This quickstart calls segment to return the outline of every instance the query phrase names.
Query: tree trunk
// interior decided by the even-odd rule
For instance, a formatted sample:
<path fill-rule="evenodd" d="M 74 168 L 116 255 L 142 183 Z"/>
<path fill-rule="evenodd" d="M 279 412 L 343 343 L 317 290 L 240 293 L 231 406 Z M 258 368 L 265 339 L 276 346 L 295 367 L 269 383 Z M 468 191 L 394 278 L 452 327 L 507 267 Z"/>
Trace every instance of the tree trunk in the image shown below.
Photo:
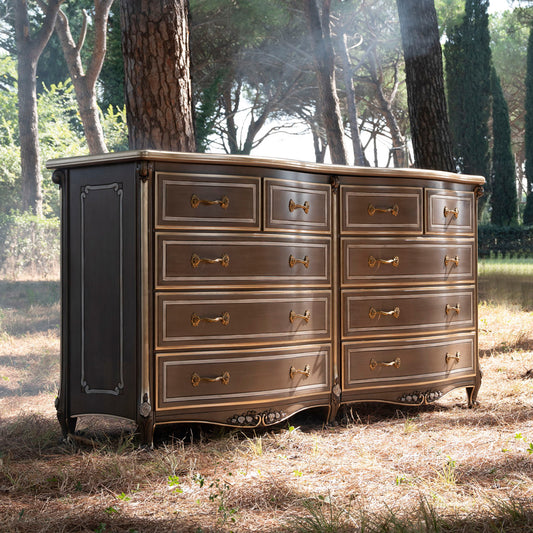
<path fill-rule="evenodd" d="M 121 0 L 122 43 L 125 67 L 125 92 L 129 137 L 129 145 L 131 149 L 155 149 L 191 152 L 195 150 L 195 144 L 190 67 L 188 23 L 188 0 Z"/>
<path fill-rule="evenodd" d="M 450 171 L 455 170 L 452 152 L 451 138 L 447 116 L 443 77 L 442 56 L 434 0 L 397 0 L 405 63 L 408 104 L 416 167 Z"/>
<path fill-rule="evenodd" d="M 96 35 L 91 59 L 87 72 L 84 71 L 81 58 L 81 50 L 85 40 L 87 17 L 84 10 L 84 23 L 78 43 L 75 43 L 71 33 L 67 17 L 60 11 L 56 23 L 56 29 L 74 86 L 81 119 L 90 153 L 94 154 L 107 152 L 96 96 L 96 83 L 104 61 L 106 50 L 106 36 L 108 16 L 113 0 L 95 0 L 95 10 L 94 23 Z"/>
<path fill-rule="evenodd" d="M 34 36 L 30 36 L 30 28 L 27 2 L 23 0 L 16 0 L 15 5 L 15 36 L 18 59 L 18 93 L 19 111 L 18 115 L 21 157 L 21 173 L 23 209 L 28 210 L 38 215 L 42 215 L 42 202 L 40 156 L 38 134 L 38 124 L 36 78 L 37 63 L 42 52 L 52 33 L 60 3 L 60 0 L 49 0 L 46 9 L 44 21 L 40 29 Z"/>
<path fill-rule="evenodd" d="M 317 76 L 319 97 L 321 104 L 329 149 L 332 163 L 346 165 L 347 159 L 343 141 L 344 134 L 334 74 L 334 56 L 330 28 L 330 0 L 323 0 L 322 15 L 317 4 L 317 0 L 304 0 L 305 11 L 308 23 L 311 39 L 311 47 L 314 57 Z"/>
<path fill-rule="evenodd" d="M 371 78 L 376 90 L 377 100 L 391 136 L 392 144 L 392 155 L 395 168 L 400 168 L 408 166 L 406 155 L 405 137 L 402 132 L 393 110 L 393 103 L 396 97 L 399 86 L 399 82 L 397 74 L 398 65 L 395 63 L 395 80 L 394 87 L 388 99 L 386 96 L 383 87 L 383 77 L 381 65 L 379 65 L 374 51 L 369 52 L 368 68 Z"/>
<path fill-rule="evenodd" d="M 363 166 L 367 166 L 367 162 L 363 151 L 360 139 L 359 130 L 357 109 L 353 81 L 353 72 L 348 50 L 346 33 L 341 32 L 337 39 L 338 45 L 338 53 L 342 62 L 345 87 L 347 104 L 348 115 L 350 126 L 350 130 L 354 155 L 354 165 Z"/>

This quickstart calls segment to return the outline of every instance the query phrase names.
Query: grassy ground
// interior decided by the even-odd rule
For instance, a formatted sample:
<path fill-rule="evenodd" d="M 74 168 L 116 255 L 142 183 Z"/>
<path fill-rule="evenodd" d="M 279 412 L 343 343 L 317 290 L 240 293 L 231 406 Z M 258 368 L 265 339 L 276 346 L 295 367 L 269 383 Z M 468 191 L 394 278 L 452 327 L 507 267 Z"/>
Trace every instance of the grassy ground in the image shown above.
<path fill-rule="evenodd" d="M 533 314 L 508 305 L 480 304 L 480 353 L 484 377 L 477 409 L 466 409 L 464 390 L 454 391 L 426 409 L 400 409 L 389 406 L 359 406 L 348 410 L 338 426 L 324 427 L 318 415 L 305 414 L 272 431 L 252 433 L 193 427 L 178 435 L 160 435 L 158 447 L 152 451 L 139 450 L 127 426 L 113 425 L 105 435 L 94 421 L 86 421 L 86 436 L 94 439 L 83 444 L 61 443 L 53 406 L 58 377 L 59 286 L 57 282 L 0 282 L 0 532 L 34 532 L 108 531 L 121 532 L 307 531 L 422 532 L 533 532 L 533 380 L 527 371 L 533 368 Z"/>

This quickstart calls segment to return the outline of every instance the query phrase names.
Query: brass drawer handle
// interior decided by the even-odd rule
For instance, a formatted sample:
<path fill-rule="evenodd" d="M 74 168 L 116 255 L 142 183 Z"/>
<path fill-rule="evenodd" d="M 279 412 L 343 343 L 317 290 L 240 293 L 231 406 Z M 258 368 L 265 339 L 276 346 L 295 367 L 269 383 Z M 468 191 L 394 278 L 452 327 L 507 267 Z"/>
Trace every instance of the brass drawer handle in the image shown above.
<path fill-rule="evenodd" d="M 370 216 L 374 216 L 375 213 L 389 213 L 393 215 L 394 216 L 398 216 L 399 212 L 399 206 L 396 204 L 389 208 L 376 208 L 373 204 L 369 204 L 367 209 L 368 213 Z"/>
<path fill-rule="evenodd" d="M 306 310 L 303 315 L 298 314 L 291 310 L 289 315 L 289 319 L 291 323 L 293 323 L 295 319 L 303 319 L 307 323 L 309 322 L 311 315 L 309 310 Z"/>
<path fill-rule="evenodd" d="M 220 323 L 225 326 L 229 325 L 230 319 L 230 315 L 227 311 L 220 316 L 214 318 L 204 317 L 200 317 L 198 314 L 194 313 L 191 316 L 191 322 L 192 326 L 197 327 L 199 326 L 200 322 L 204 321 L 210 323 Z"/>
<path fill-rule="evenodd" d="M 221 257 L 216 259 L 200 258 L 198 254 L 194 253 L 191 258 L 191 264 L 193 268 L 197 268 L 201 263 L 214 264 L 220 264 L 224 267 L 228 267 L 230 260 L 229 255 L 225 254 Z"/>
<path fill-rule="evenodd" d="M 378 367 L 389 367 L 394 366 L 395 368 L 399 368 L 401 364 L 401 360 L 398 356 L 394 361 L 386 362 L 379 362 L 372 358 L 369 364 L 370 370 L 374 370 Z"/>
<path fill-rule="evenodd" d="M 458 256 L 455 256 L 455 258 L 452 258 L 446 255 L 444 260 L 445 266 L 448 266 L 449 263 L 453 263 L 456 267 L 459 265 L 459 261 L 460 261 Z"/>
<path fill-rule="evenodd" d="M 309 213 L 310 205 L 308 201 L 305 201 L 304 204 L 297 204 L 293 201 L 295 200 L 290 199 L 289 204 L 289 211 L 292 212 L 296 209 L 302 209 L 306 215 Z"/>
<path fill-rule="evenodd" d="M 445 206 L 444 209 L 444 217 L 446 218 L 449 214 L 453 215 L 455 219 L 457 219 L 459 215 L 459 208 L 457 207 L 454 209 L 450 209 Z"/>
<path fill-rule="evenodd" d="M 381 316 L 392 316 L 397 319 L 400 315 L 400 308 L 395 306 L 394 310 L 390 311 L 375 310 L 372 306 L 369 311 L 369 319 L 373 319 L 377 316 L 379 320 L 380 315 Z"/>
<path fill-rule="evenodd" d="M 218 205 L 225 210 L 229 205 L 229 198 L 225 195 L 219 200 L 212 201 L 200 199 L 196 194 L 193 194 L 190 203 L 193 208 L 197 208 L 200 204 L 205 205 Z"/>
<path fill-rule="evenodd" d="M 191 377 L 191 383 L 193 387 L 198 387 L 202 381 L 213 383 L 214 382 L 220 382 L 224 385 L 228 385 L 230 380 L 230 373 L 226 371 L 222 375 L 215 378 L 201 377 L 197 373 L 193 373 Z"/>
<path fill-rule="evenodd" d="M 450 312 L 455 311 L 457 315 L 458 314 L 460 313 L 460 305 L 458 302 L 455 307 L 448 304 L 447 304 L 445 309 L 447 316 Z"/>
<path fill-rule="evenodd" d="M 394 258 L 386 260 L 382 259 L 377 259 L 372 256 L 369 256 L 368 261 L 368 266 L 373 269 L 376 265 L 378 269 L 381 264 L 390 264 L 394 267 L 398 267 L 399 265 L 399 261 L 400 261 L 398 256 L 395 256 Z"/>
<path fill-rule="evenodd" d="M 290 379 L 294 379 L 295 375 L 300 374 L 304 375 L 307 379 L 310 375 L 311 371 L 310 365 L 306 365 L 303 370 L 297 369 L 293 366 L 290 367 Z"/>
<path fill-rule="evenodd" d="M 307 269 L 309 266 L 309 260 L 308 256 L 304 256 L 304 258 L 302 259 L 298 259 L 296 258 L 291 254 L 289 258 L 289 264 L 292 269 L 296 264 L 303 264 Z"/>
<path fill-rule="evenodd" d="M 453 359 L 454 360 L 459 363 L 461 356 L 460 352 L 456 352 L 455 356 L 448 353 L 446 353 L 445 357 L 446 363 Z"/>

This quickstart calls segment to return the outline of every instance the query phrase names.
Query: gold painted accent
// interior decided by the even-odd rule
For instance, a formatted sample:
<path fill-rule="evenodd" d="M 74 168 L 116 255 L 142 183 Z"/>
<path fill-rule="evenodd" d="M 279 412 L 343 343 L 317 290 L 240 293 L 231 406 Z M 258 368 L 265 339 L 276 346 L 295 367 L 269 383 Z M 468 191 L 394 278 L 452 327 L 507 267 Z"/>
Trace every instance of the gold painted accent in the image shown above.
<path fill-rule="evenodd" d="M 292 269 L 296 264 L 303 264 L 307 269 L 309 266 L 309 260 L 308 256 L 304 256 L 304 258 L 302 259 L 298 259 L 296 258 L 291 254 L 289 258 L 289 264 Z"/>
<path fill-rule="evenodd" d="M 452 258 L 446 255 L 444 260 L 445 266 L 448 266 L 449 263 L 455 263 L 453 264 L 457 267 L 459 264 L 459 256 L 455 256 L 455 258 Z"/>
<path fill-rule="evenodd" d="M 191 324 L 195 327 L 199 326 L 200 322 L 203 321 L 210 323 L 215 323 L 219 322 L 226 327 L 230 321 L 230 315 L 227 311 L 220 316 L 214 318 L 204 317 L 200 317 L 198 314 L 194 313 L 191 316 Z"/>
<path fill-rule="evenodd" d="M 193 268 L 197 268 L 201 263 L 214 264 L 221 264 L 221 266 L 226 267 L 229 265 L 230 259 L 228 254 L 224 254 L 222 257 L 214 259 L 200 258 L 198 254 L 194 253 L 191 258 L 191 264 Z"/>
<path fill-rule="evenodd" d="M 394 216 L 398 216 L 399 212 L 399 206 L 396 204 L 389 208 L 376 208 L 373 204 L 369 204 L 367 209 L 368 213 L 370 216 L 374 216 L 375 213 L 389 213 L 393 215 Z"/>
<path fill-rule="evenodd" d="M 289 317 L 290 322 L 293 323 L 295 319 L 299 318 L 305 320 L 306 323 L 308 323 L 310 319 L 311 315 L 309 310 L 306 310 L 303 315 L 298 314 L 291 310 Z"/>
<path fill-rule="evenodd" d="M 454 209 L 450 209 L 445 206 L 444 209 L 444 217 L 446 218 L 449 214 L 453 215 L 455 219 L 457 219 L 459 215 L 459 208 L 457 207 Z"/>
<path fill-rule="evenodd" d="M 392 316 L 397 319 L 400 315 L 400 308 L 395 306 L 394 310 L 390 311 L 387 311 L 375 310 L 372 306 L 369 311 L 369 319 L 373 319 L 377 316 L 379 320 L 380 315 L 381 316 Z"/>
<path fill-rule="evenodd" d="M 457 351 L 455 355 L 451 355 L 448 353 L 446 353 L 445 358 L 447 364 L 452 358 L 454 361 L 459 362 L 461 357 L 461 353 Z"/>
<path fill-rule="evenodd" d="M 200 199 L 196 194 L 193 194 L 190 203 L 193 208 L 197 208 L 200 204 L 205 205 L 218 205 L 225 210 L 229 205 L 229 198 L 225 195 L 219 200 L 212 201 Z"/>
<path fill-rule="evenodd" d="M 228 385 L 230 380 L 230 373 L 226 371 L 222 375 L 215 378 L 211 378 L 203 377 L 199 376 L 196 372 L 192 374 L 191 379 L 191 383 L 193 387 L 198 387 L 202 381 L 213 383 L 214 382 L 220 382 L 224 385 Z"/>
<path fill-rule="evenodd" d="M 297 369 L 293 366 L 290 367 L 290 378 L 293 380 L 296 374 L 301 374 L 305 376 L 307 378 L 309 377 L 311 373 L 311 369 L 309 364 L 306 364 L 303 370 Z"/>
<path fill-rule="evenodd" d="M 398 356 L 394 361 L 386 362 L 379 362 L 372 358 L 369 364 L 370 370 L 374 370 L 378 367 L 389 367 L 394 366 L 395 368 L 399 368 L 401 363 L 401 360 Z"/>
<path fill-rule="evenodd" d="M 296 209 L 302 209 L 306 215 L 307 214 L 309 213 L 310 205 L 308 201 L 305 201 L 303 205 L 301 204 L 297 204 L 293 201 L 295 200 L 290 199 L 289 204 L 289 211 L 292 212 Z"/>
<path fill-rule="evenodd" d="M 378 269 L 381 264 L 390 264 L 395 268 L 399 266 L 400 261 L 398 256 L 396 256 L 391 259 L 386 260 L 382 259 L 377 259 L 372 256 L 369 256 L 368 261 L 368 266 L 373 269 L 376 265 Z"/>
<path fill-rule="evenodd" d="M 455 307 L 448 304 L 447 304 L 445 309 L 446 313 L 447 314 L 448 314 L 453 311 L 455 311 L 458 315 L 460 312 L 460 305 L 458 302 Z"/>

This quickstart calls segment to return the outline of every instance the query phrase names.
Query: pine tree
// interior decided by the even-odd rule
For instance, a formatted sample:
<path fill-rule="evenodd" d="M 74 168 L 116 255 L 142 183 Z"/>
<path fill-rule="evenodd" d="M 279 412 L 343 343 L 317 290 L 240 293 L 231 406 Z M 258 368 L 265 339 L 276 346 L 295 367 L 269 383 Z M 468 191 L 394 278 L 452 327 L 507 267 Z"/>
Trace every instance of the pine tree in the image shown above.
<path fill-rule="evenodd" d="M 515 166 L 511 146 L 511 134 L 508 109 L 499 78 L 493 67 L 491 77 L 493 132 L 492 177 L 492 192 L 490 200 L 491 210 L 491 222 L 496 225 L 505 226 L 517 224 L 517 194 L 515 176 Z"/>
<path fill-rule="evenodd" d="M 527 56 L 526 93 L 525 110 L 526 108 L 525 123 L 525 152 L 526 164 L 525 168 L 527 180 L 527 198 L 526 205 L 523 216 L 523 225 L 533 225 L 533 26 L 531 27 L 529 38 Z"/>
<path fill-rule="evenodd" d="M 466 0 L 464 17 L 461 24 L 450 31 L 445 48 L 448 99 L 450 123 L 454 153 L 458 167 L 463 173 L 482 175 L 489 179 L 489 165 L 488 122 L 490 114 L 490 73 L 491 65 L 490 36 L 488 26 L 488 0 Z"/>

